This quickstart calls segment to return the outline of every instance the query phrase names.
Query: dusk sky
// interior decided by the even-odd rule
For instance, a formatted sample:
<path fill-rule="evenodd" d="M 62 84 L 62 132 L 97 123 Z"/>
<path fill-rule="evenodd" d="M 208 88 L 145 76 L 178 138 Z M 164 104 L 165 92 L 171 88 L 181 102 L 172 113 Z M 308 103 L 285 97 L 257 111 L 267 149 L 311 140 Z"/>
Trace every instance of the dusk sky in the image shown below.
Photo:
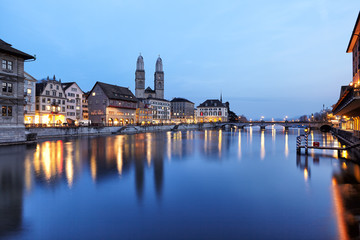
<path fill-rule="evenodd" d="M 174 97 L 183 97 L 195 102 L 196 106 L 207 99 L 219 98 L 222 91 L 224 101 L 229 101 L 231 109 L 239 115 L 243 114 L 249 118 L 258 119 L 262 116 L 278 118 L 298 116 L 322 110 L 323 103 L 328 108 L 338 100 L 341 85 L 347 85 L 352 79 L 352 55 L 345 52 L 360 8 L 360 0 L 336 1 L 317 0 L 281 1 L 187 1 L 131 1 L 127 0 L 81 1 L 0 0 L 0 38 L 22 51 L 37 56 L 37 61 L 26 63 L 25 70 L 37 79 L 55 75 L 64 82 L 76 81 L 83 91 L 89 91 L 97 81 L 128 87 L 134 92 L 136 60 L 140 52 L 144 58 L 146 77 L 146 86 L 153 86 L 155 63 L 159 53 L 163 61 L 165 76 L 165 98 L 170 100 Z"/>

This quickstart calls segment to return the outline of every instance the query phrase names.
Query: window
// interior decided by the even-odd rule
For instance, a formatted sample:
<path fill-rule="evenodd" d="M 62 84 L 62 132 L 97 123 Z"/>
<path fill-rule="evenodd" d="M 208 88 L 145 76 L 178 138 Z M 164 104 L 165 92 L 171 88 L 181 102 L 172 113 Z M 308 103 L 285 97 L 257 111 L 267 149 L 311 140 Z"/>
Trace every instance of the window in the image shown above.
<path fill-rule="evenodd" d="M 6 60 L 2 60 L 2 68 L 8 70 L 12 71 L 13 69 L 13 62 L 11 61 Z"/>
<path fill-rule="evenodd" d="M 2 106 L 2 116 L 12 116 L 12 106 Z"/>
<path fill-rule="evenodd" d="M 43 98 L 42 101 L 42 103 L 45 103 L 45 100 L 47 99 Z"/>
<path fill-rule="evenodd" d="M 64 105 L 65 104 L 65 100 L 62 100 L 62 104 Z"/>
<path fill-rule="evenodd" d="M 51 101 L 51 99 L 49 97 L 47 100 L 47 103 L 50 103 Z"/>
<path fill-rule="evenodd" d="M 59 93 L 59 97 L 62 97 L 62 93 Z"/>
<path fill-rule="evenodd" d="M 48 104 L 46 107 L 47 110 L 50 110 L 50 106 Z"/>
<path fill-rule="evenodd" d="M 56 84 L 56 89 L 59 90 L 59 86 L 57 85 Z"/>
<path fill-rule="evenodd" d="M 65 107 L 62 107 L 62 112 L 65 112 Z"/>
<path fill-rule="evenodd" d="M 50 91 L 46 90 L 46 95 L 50 95 Z"/>
<path fill-rule="evenodd" d="M 93 91 L 92 96 L 95 96 L 97 94 L 94 92 Z"/>
<path fill-rule="evenodd" d="M 53 89 L 53 85 L 51 83 L 50 85 L 50 89 Z"/>
<path fill-rule="evenodd" d="M 42 105 L 42 110 L 45 110 L 45 105 Z"/>
<path fill-rule="evenodd" d="M 56 96 L 56 90 L 53 90 L 52 93 L 53 96 Z"/>
<path fill-rule="evenodd" d="M 2 91 L 5 92 L 11 93 L 13 90 L 13 84 L 11 83 L 2 83 Z"/>
<path fill-rule="evenodd" d="M 36 110 L 39 110 L 39 105 L 37 103 L 36 107 Z"/>
<path fill-rule="evenodd" d="M 29 94 L 30 95 L 32 91 L 29 87 L 27 90 L 27 94 Z"/>

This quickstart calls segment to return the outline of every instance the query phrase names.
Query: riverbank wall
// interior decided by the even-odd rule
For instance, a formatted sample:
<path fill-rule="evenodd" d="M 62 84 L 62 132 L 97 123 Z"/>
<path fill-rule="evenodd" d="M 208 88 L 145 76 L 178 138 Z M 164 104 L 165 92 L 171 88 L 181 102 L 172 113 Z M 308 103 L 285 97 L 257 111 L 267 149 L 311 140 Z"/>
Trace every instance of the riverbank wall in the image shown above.
<path fill-rule="evenodd" d="M 360 140 L 359 136 L 356 136 L 352 131 L 348 131 L 336 128 L 332 128 L 331 130 L 332 134 L 336 136 L 336 137 L 347 145 L 350 145 L 360 141 Z"/>
<path fill-rule="evenodd" d="M 198 130 L 212 128 L 216 127 L 216 124 L 206 123 L 201 124 L 192 124 L 170 125 L 165 125 L 143 126 L 132 126 L 102 127 L 98 126 L 80 127 L 60 127 L 38 128 L 27 128 L 26 131 L 30 133 L 34 133 L 37 134 L 37 138 L 45 138 L 75 136 L 98 135 L 123 134 L 130 134 L 148 132 L 173 131 L 171 130 Z"/>

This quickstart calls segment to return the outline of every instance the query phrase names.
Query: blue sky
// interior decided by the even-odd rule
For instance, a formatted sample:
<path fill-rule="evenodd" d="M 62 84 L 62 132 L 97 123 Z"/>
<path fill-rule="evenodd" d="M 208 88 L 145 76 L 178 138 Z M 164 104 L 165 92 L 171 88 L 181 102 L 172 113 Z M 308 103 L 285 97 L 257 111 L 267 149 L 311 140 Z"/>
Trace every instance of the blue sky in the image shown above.
<path fill-rule="evenodd" d="M 26 63 L 25 70 L 38 79 L 55 75 L 64 82 L 76 81 L 84 91 L 90 90 L 96 81 L 101 81 L 127 87 L 134 91 L 134 75 L 137 58 L 140 52 L 144 57 L 146 76 L 146 86 L 153 86 L 153 77 L 156 59 L 160 53 L 163 60 L 165 76 L 165 97 L 170 100 L 174 97 L 184 97 L 198 104 L 209 98 L 219 98 L 222 91 L 224 101 L 229 101 L 232 109 L 238 114 L 243 114 L 250 118 L 295 116 L 319 111 L 323 104 L 329 107 L 338 100 L 341 85 L 347 85 L 352 79 L 352 55 L 345 52 L 358 14 L 360 5 L 358 0 L 338 1 L 334 0 L 264 1 L 245 0 L 223 1 L 192 1 L 106 0 L 100 1 L 90 0 L 64 1 L 16 0 L 0 0 L 0 38 L 17 48 L 31 54 L 37 54 L 37 61 Z"/>

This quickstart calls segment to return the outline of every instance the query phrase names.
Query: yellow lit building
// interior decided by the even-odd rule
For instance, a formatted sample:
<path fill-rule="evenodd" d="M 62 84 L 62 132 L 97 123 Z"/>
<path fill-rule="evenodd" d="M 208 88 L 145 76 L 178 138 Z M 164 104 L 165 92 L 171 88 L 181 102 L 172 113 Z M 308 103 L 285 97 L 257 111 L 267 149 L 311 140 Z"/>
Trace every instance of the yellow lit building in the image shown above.
<path fill-rule="evenodd" d="M 61 82 L 56 80 L 55 77 L 51 80 L 48 78 L 36 84 L 36 100 L 35 123 L 44 126 L 59 126 L 63 125 L 66 121 L 65 115 L 66 113 L 66 97 L 62 87 Z"/>

